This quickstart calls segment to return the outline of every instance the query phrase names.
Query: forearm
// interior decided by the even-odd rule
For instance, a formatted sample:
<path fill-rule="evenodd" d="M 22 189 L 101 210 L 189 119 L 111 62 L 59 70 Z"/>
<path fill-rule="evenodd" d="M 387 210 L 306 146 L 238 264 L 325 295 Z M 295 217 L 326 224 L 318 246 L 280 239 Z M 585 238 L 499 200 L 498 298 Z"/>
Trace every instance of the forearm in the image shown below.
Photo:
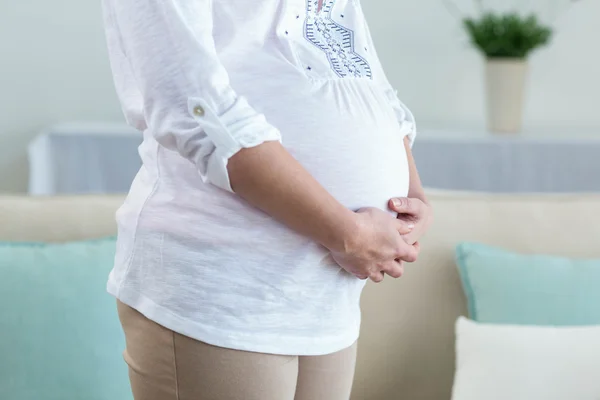
<path fill-rule="evenodd" d="M 409 171 L 409 185 L 408 198 L 417 198 L 424 202 L 424 203 L 429 204 L 426 197 L 418 172 L 416 165 L 410 146 L 409 138 L 407 136 L 404 140 L 405 149 L 406 149 Z"/>
<path fill-rule="evenodd" d="M 256 207 L 262 210 L 299 233 L 309 237 L 332 250 L 341 250 L 349 244 L 345 242 L 356 228 L 354 214 L 335 199 L 289 154 L 279 142 L 267 142 L 255 147 L 241 150 L 228 161 L 228 169 L 231 186 L 234 192 Z"/>

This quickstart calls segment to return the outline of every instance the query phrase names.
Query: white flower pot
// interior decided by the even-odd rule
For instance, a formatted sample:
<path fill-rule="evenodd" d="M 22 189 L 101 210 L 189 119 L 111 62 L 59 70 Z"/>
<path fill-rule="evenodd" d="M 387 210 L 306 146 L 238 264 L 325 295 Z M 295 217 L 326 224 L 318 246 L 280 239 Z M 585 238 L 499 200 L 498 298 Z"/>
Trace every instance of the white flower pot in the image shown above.
<path fill-rule="evenodd" d="M 507 133 L 514 133 L 520 131 L 522 121 L 524 98 L 524 91 L 527 72 L 527 63 L 525 60 L 513 59 L 488 59 L 486 68 L 487 92 L 488 127 L 492 132 Z"/>

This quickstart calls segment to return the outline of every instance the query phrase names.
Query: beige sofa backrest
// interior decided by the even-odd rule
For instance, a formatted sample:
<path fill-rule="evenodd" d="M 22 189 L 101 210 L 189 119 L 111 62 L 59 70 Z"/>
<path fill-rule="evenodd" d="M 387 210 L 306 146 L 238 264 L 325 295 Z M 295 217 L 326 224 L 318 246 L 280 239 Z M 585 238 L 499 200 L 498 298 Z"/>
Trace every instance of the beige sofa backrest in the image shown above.
<path fill-rule="evenodd" d="M 397 282 L 389 279 L 378 285 L 368 284 L 363 297 L 363 325 L 353 400 L 449 400 L 454 368 L 454 342 L 453 327 L 455 319 L 466 312 L 466 305 L 454 263 L 453 247 L 460 241 L 477 241 L 525 252 L 538 252 L 577 257 L 600 257 L 600 195 L 554 195 L 508 196 L 438 192 L 430 191 L 429 196 L 435 208 L 435 223 L 422 242 L 422 253 L 419 262 L 408 266 L 406 276 Z M 124 199 L 118 196 L 93 196 L 46 198 L 11 197 L 0 197 L 0 240 L 37 241 L 62 241 L 98 237 L 115 234 L 114 212 Z"/>
<path fill-rule="evenodd" d="M 124 200 L 124 196 L 68 196 L 56 197 L 0 196 L 0 241 L 36 241 L 59 242 L 107 236 L 116 234 L 115 212 Z"/>

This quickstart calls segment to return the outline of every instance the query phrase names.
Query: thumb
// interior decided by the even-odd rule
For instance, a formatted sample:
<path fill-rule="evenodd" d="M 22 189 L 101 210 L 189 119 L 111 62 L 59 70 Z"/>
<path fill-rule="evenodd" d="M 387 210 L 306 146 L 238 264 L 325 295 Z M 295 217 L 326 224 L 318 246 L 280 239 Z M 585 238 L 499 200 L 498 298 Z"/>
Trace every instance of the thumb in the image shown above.
<path fill-rule="evenodd" d="M 414 207 L 413 203 L 410 198 L 404 197 L 391 198 L 388 205 L 391 210 L 396 212 L 400 214 L 412 214 L 414 211 Z"/>

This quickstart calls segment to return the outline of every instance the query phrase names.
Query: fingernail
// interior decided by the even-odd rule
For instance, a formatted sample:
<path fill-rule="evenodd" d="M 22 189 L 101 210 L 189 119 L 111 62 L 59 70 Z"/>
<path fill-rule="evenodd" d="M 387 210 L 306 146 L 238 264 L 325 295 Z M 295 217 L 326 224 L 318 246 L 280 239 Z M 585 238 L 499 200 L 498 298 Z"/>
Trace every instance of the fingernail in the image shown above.
<path fill-rule="evenodd" d="M 399 207 L 400 205 L 400 201 L 398 199 L 394 199 L 393 198 L 392 203 L 395 207 Z"/>
<path fill-rule="evenodd" d="M 415 225 L 411 223 L 412 224 L 408 224 L 407 226 L 409 230 L 413 230 L 415 226 Z"/>

